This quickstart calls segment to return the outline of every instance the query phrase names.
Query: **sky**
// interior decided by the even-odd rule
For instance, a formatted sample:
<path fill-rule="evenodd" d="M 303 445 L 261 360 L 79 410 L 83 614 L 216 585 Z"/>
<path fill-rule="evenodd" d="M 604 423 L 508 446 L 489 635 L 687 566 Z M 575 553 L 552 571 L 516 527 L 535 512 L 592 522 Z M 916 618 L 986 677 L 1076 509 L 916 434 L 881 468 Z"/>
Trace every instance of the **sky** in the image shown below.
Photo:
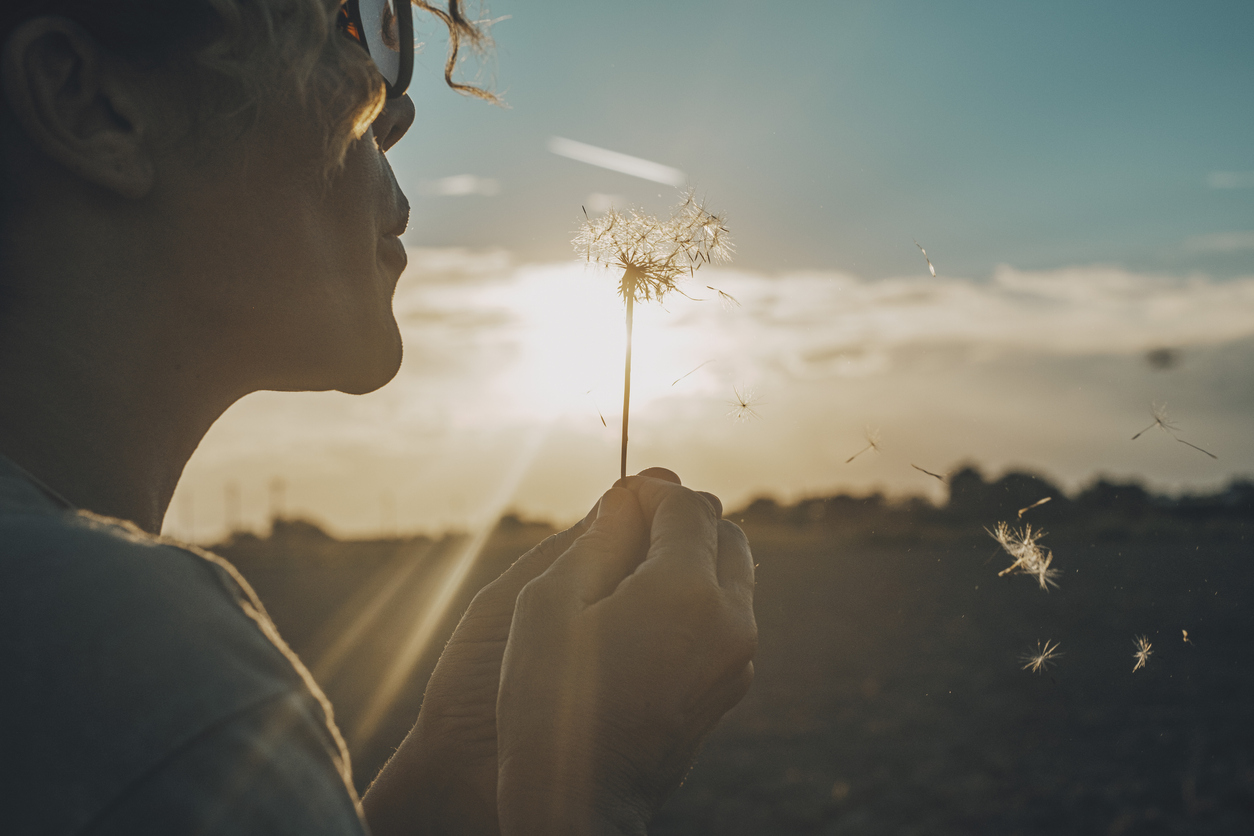
<path fill-rule="evenodd" d="M 637 312 L 631 466 L 665 465 L 734 506 L 764 493 L 787 499 L 846 490 L 943 495 L 942 485 L 909 465 L 941 473 L 971 462 L 993 474 L 1023 466 L 1075 489 L 1100 474 L 1141 479 L 1160 490 L 1208 490 L 1254 469 L 1254 108 L 1254 5 L 1247 3 L 946 3 L 546 2 L 497 1 L 490 6 L 496 47 L 481 73 L 509 107 L 462 98 L 442 87 L 443 40 L 426 24 L 412 91 L 418 120 L 389 157 L 414 207 L 405 242 L 412 258 L 394 304 L 406 341 L 406 361 L 396 381 L 373 395 L 256 393 L 228 411 L 191 460 L 167 520 L 167 532 L 206 542 L 220 535 L 229 518 L 260 531 L 271 511 L 312 516 L 344 536 L 476 525 L 508 508 L 562 522 L 580 516 L 617 475 L 621 390 L 622 312 L 611 276 L 580 263 L 569 242 L 585 207 L 594 212 L 610 203 L 665 215 L 678 189 L 551 153 L 555 136 L 674 168 L 727 223 L 737 249 L 730 265 L 703 268 L 676 297 Z M 1219 456 L 1214 460 L 1157 429 L 1135 440 L 1163 402 L 1181 437 Z M 757 417 L 736 421 L 730 401 L 750 390 Z M 882 447 L 845 464 L 876 430 Z M 706 284 L 731 292 L 740 305 L 719 303 Z M 1151 364 L 1146 353 L 1166 347 L 1168 363 Z"/>

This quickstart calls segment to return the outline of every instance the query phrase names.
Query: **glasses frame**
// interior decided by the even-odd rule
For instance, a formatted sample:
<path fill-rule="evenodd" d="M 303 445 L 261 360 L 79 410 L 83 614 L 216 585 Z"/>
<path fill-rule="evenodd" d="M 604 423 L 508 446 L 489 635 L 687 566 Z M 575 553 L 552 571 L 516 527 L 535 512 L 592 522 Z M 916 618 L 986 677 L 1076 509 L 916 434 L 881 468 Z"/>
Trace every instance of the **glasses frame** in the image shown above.
<path fill-rule="evenodd" d="M 414 33 L 411 0 L 381 0 L 385 3 L 394 1 L 397 18 L 400 53 L 397 79 L 394 84 L 384 76 L 387 98 L 392 99 L 404 95 L 412 79 L 414 52 Z M 369 56 L 370 51 L 366 38 L 360 10 L 360 0 L 346 0 L 343 6 L 348 20 L 361 36 L 355 37 L 341 27 L 336 27 L 366 51 Z"/>

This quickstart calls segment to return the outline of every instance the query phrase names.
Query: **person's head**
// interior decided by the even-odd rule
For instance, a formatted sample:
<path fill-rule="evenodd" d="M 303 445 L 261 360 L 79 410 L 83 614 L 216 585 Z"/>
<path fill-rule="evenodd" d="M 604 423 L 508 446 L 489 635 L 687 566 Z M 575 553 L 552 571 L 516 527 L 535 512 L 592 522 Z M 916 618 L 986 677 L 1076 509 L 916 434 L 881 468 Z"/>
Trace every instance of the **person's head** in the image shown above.
<path fill-rule="evenodd" d="M 258 388 L 370 390 L 388 381 L 400 363 L 400 339 L 391 312 L 391 296 L 405 259 L 399 239 L 409 209 L 382 153 L 402 136 L 414 118 L 408 97 L 387 98 L 383 79 L 364 50 L 335 26 L 340 0 L 0 0 L 0 72 L 4 99 L 0 122 L 0 341 L 8 320 L 25 312 L 76 309 L 72 293 L 96 297 L 78 316 L 128 320 L 136 355 L 178 342 L 181 352 L 200 350 L 204 356 L 171 358 L 219 370 L 240 393 Z M 454 39 L 480 36 L 453 1 L 446 9 L 419 3 L 448 23 Z"/>

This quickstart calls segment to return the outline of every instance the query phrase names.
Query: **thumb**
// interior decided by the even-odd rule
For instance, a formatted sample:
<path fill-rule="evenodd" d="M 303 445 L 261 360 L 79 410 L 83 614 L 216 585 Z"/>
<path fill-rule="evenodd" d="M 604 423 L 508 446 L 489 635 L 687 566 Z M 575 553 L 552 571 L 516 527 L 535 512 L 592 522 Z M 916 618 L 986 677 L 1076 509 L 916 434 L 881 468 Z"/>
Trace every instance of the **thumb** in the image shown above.
<path fill-rule="evenodd" d="M 611 488 L 602 498 L 590 527 L 555 561 L 546 574 L 573 586 L 580 602 L 586 606 L 609 596 L 623 579 L 632 573 L 647 555 L 648 529 L 635 496 L 631 491 L 621 488 Z"/>

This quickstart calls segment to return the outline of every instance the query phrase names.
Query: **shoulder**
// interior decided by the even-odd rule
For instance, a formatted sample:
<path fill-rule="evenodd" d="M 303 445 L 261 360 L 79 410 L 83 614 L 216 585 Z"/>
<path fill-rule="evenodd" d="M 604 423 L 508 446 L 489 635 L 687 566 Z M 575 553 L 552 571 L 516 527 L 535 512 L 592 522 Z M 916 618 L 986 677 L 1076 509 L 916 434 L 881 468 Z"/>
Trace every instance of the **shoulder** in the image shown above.
<path fill-rule="evenodd" d="M 104 689 L 113 681 L 135 683 L 137 676 L 144 680 L 204 685 L 214 692 L 245 691 L 270 693 L 299 678 L 267 632 L 269 623 L 239 577 L 220 558 L 147 535 L 126 523 L 79 512 L 0 518 L 0 619 L 14 621 L 5 641 L 17 640 L 5 650 L 9 660 L 49 678 L 44 685 L 64 679 L 79 688 L 88 683 L 86 670 L 96 675 L 90 687 Z"/>
<path fill-rule="evenodd" d="M 72 828 L 208 730 L 284 694 L 297 694 L 317 708 L 321 701 L 300 664 L 290 657 L 254 597 L 225 561 L 145 534 L 127 524 L 79 512 L 0 515 L 0 663 L 11 679 L 0 695 L 8 762 L 15 774 L 4 777 L 7 790 Z"/>

